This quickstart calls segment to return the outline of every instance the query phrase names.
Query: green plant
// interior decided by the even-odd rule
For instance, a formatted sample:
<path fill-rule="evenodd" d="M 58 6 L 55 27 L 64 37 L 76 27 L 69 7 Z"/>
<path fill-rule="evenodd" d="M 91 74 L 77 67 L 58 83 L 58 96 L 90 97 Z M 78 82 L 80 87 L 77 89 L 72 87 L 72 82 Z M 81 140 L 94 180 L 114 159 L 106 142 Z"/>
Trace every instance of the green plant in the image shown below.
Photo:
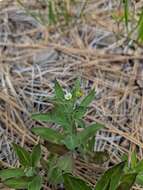
<path fill-rule="evenodd" d="M 124 172 L 133 172 L 137 173 L 136 179 L 136 183 L 140 185 L 143 185 L 143 160 L 138 160 L 137 155 L 135 151 L 134 150 L 131 154 L 130 162 L 128 159 L 127 155 L 125 155 L 123 156 L 123 160 L 127 161 L 126 162 L 126 165 L 124 170 L 126 171 Z"/>
<path fill-rule="evenodd" d="M 128 36 L 128 30 L 129 30 L 128 26 L 129 18 L 129 1 L 127 0 L 123 0 L 124 10 L 124 17 L 123 15 L 125 22 L 125 23 L 127 34 Z"/>
<path fill-rule="evenodd" d="M 80 101 L 82 93 L 80 87 L 80 82 L 77 80 L 75 85 L 71 92 L 65 94 L 60 84 L 56 80 L 55 85 L 55 96 L 51 98 L 51 102 L 53 105 L 53 107 L 49 113 L 43 114 L 35 114 L 31 117 L 37 120 L 57 123 L 62 129 L 62 132 L 60 133 L 52 129 L 38 128 L 34 128 L 32 131 L 43 138 L 56 146 L 57 143 L 59 149 L 59 146 L 65 147 L 64 150 L 68 152 L 68 156 L 65 154 L 58 156 L 59 155 L 54 156 L 55 163 L 52 159 L 49 167 L 51 180 L 54 179 L 53 183 L 56 183 L 57 175 L 58 177 L 57 184 L 60 180 L 64 183 L 68 190 L 70 189 L 73 190 L 76 184 L 77 189 L 90 190 L 92 189 L 85 182 L 78 178 L 71 175 L 73 173 L 74 159 L 73 159 L 76 155 L 76 150 L 80 151 L 80 156 L 89 161 L 97 161 L 98 164 L 104 160 L 108 159 L 108 154 L 105 152 L 94 152 L 94 145 L 95 139 L 94 139 L 96 131 L 102 128 L 103 126 L 99 124 L 91 124 L 90 126 L 86 126 L 86 124 L 83 119 L 84 115 L 85 115 L 89 105 L 95 97 L 95 93 L 94 89 L 90 91 L 88 95 Z M 95 190 L 119 190 L 124 189 L 129 190 L 134 183 L 138 174 L 138 170 L 132 171 L 125 171 L 126 162 L 121 162 L 106 171 L 96 185 Z M 62 168 L 60 172 L 59 168 L 58 162 Z M 81 132 L 77 132 L 79 128 L 82 128 Z M 59 158 L 64 162 L 61 165 L 61 161 L 59 162 Z M 56 152 L 55 149 L 52 154 Z M 54 163 L 54 167 L 53 167 L 52 163 Z"/>
<path fill-rule="evenodd" d="M 20 189 L 36 190 L 40 190 L 42 185 L 42 179 L 38 166 L 39 162 L 41 158 L 41 149 L 39 144 L 34 147 L 31 153 L 30 153 L 23 148 L 18 145 L 14 144 L 13 143 L 13 147 L 19 159 L 19 161 L 21 165 L 21 167 L 17 168 L 13 168 L 5 169 L 0 171 L 0 177 L 3 183 L 9 187 L 11 188 Z"/>
<path fill-rule="evenodd" d="M 83 93 L 80 87 L 80 81 L 77 80 L 74 86 L 70 92 L 66 93 L 57 81 L 55 81 L 55 95 L 48 100 L 51 104 L 51 109 L 48 113 L 32 114 L 32 119 L 52 123 L 56 123 L 59 127 L 59 131 L 51 128 L 35 127 L 32 130 L 35 134 L 41 137 L 44 141 L 43 145 L 50 153 L 47 160 L 41 157 L 41 149 L 39 144 L 34 147 L 31 153 L 18 145 L 14 144 L 12 145 L 19 159 L 20 164 L 20 168 L 13 168 L 5 169 L 0 171 L 0 177 L 2 182 L 9 187 L 17 189 L 40 190 L 42 187 L 42 182 L 45 181 L 55 186 L 58 184 L 64 184 L 65 190 L 86 190 L 130 190 L 135 182 L 139 184 L 143 185 L 143 160 L 138 161 L 136 154 L 132 153 L 130 162 L 128 162 L 128 157 L 125 155 L 122 162 L 106 170 L 97 182 L 94 188 L 90 187 L 88 183 L 78 177 L 74 176 L 74 171 L 75 167 L 74 160 L 79 156 L 89 162 L 93 162 L 97 164 L 101 164 L 109 158 L 108 152 L 94 152 L 95 134 L 98 130 L 103 128 L 104 126 L 100 124 L 94 123 L 87 125 L 83 118 L 87 111 L 90 104 L 95 99 L 95 91 L 94 89 L 89 92 L 86 97 L 83 98 Z"/>
<path fill-rule="evenodd" d="M 93 123 L 88 126 L 83 119 L 88 109 L 88 107 L 95 97 L 95 91 L 94 89 L 89 92 L 86 97 L 83 98 L 83 93 L 80 87 L 80 82 L 78 79 L 71 91 L 66 94 L 58 82 L 59 81 L 55 81 L 55 95 L 48 100 L 52 106 L 51 110 L 47 113 L 37 114 L 33 114 L 32 118 L 36 120 L 49 122 L 50 123 L 56 123 L 60 127 L 60 132 L 52 128 L 36 127 L 32 128 L 32 132 L 41 137 L 45 141 L 43 145 L 47 148 L 50 153 L 47 160 L 41 159 L 41 153 L 40 144 L 34 147 L 31 154 L 21 147 L 19 145 L 13 144 L 14 149 L 19 159 L 21 166 L 20 168 L 1 170 L 0 175 L 3 183 L 8 186 L 16 189 L 23 188 L 27 188 L 28 190 L 32 190 L 34 184 L 37 184 L 36 188 L 41 190 L 42 181 L 38 166 L 39 167 L 42 168 L 47 176 L 50 183 L 55 185 L 60 183 L 64 183 L 68 180 L 68 176 L 71 176 L 74 170 L 74 159 L 80 155 L 84 159 L 101 164 L 102 162 L 106 161 L 105 157 L 109 154 L 102 152 L 94 152 L 95 135 L 97 131 L 104 127 L 103 125 L 97 123 Z M 75 180 L 76 180 L 73 176 L 69 178 Z M 77 179 L 79 181 L 85 185 L 85 182 L 81 182 L 81 180 Z"/>
<path fill-rule="evenodd" d="M 95 97 L 95 89 L 91 90 L 85 98 L 82 98 L 83 93 L 80 87 L 80 83 L 78 79 L 71 92 L 65 93 L 58 81 L 55 81 L 55 88 L 54 86 L 55 93 L 54 97 L 50 97 L 49 100 L 52 105 L 51 110 L 47 113 L 43 114 L 33 114 L 32 117 L 33 119 L 58 124 L 61 129 L 61 132 L 55 130 L 50 128 L 36 127 L 31 130 L 37 135 L 38 135 L 45 140 L 45 145 L 52 154 L 51 161 L 49 161 L 49 173 L 48 175 L 51 182 L 54 178 L 54 183 L 59 183 L 59 181 L 63 181 L 62 172 L 66 172 L 71 173 L 74 169 L 74 159 L 78 155 L 87 160 L 98 163 L 102 163 L 108 159 L 108 154 L 103 152 L 94 152 L 95 135 L 97 131 L 104 127 L 103 125 L 97 123 L 93 123 L 88 126 L 83 119 L 83 118 L 87 111 L 88 107 Z M 64 166 L 60 163 L 64 160 Z M 59 177 L 55 179 L 55 175 Z M 54 162 L 54 167 L 52 166 Z"/>
<path fill-rule="evenodd" d="M 122 159 L 123 161 L 120 163 L 107 170 L 103 175 L 96 185 L 95 190 L 102 190 L 100 189 L 109 190 L 121 190 L 123 189 L 130 190 L 135 183 L 140 184 L 138 185 L 143 185 L 143 160 L 138 160 L 136 152 L 132 152 L 131 157 L 129 160 L 127 155 L 124 155 Z"/>
<path fill-rule="evenodd" d="M 102 190 L 100 189 L 109 190 L 121 190 L 123 189 L 130 190 L 130 189 L 134 183 L 136 179 L 137 174 L 136 172 L 128 173 L 130 172 L 126 173 L 124 172 L 125 162 L 122 162 L 118 164 L 109 169 L 105 172 L 101 178 L 97 183 L 95 189 L 96 190 Z"/>

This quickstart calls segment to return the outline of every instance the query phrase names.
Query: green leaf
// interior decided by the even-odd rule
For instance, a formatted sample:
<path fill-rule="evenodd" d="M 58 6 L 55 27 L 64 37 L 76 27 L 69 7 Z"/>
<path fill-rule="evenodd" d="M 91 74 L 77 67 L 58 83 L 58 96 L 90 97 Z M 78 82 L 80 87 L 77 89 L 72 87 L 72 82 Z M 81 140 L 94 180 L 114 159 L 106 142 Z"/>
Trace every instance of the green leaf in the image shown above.
<path fill-rule="evenodd" d="M 41 148 L 39 143 L 38 145 L 34 146 L 34 147 L 31 154 L 31 163 L 32 167 L 36 167 L 39 161 L 40 161 L 41 155 Z"/>
<path fill-rule="evenodd" d="M 138 173 L 142 172 L 143 174 L 143 159 L 136 164 L 136 167 L 133 168 L 134 171 Z"/>
<path fill-rule="evenodd" d="M 54 143 L 61 144 L 61 142 L 64 138 L 64 136 L 57 131 L 53 129 L 49 128 L 40 127 L 36 128 L 33 128 L 32 131 L 33 132 L 37 135 L 38 135 L 46 140 L 50 141 Z"/>
<path fill-rule="evenodd" d="M 38 176 L 34 177 L 34 178 L 28 185 L 28 190 L 40 190 L 42 187 L 42 180 L 40 176 Z"/>
<path fill-rule="evenodd" d="M 103 174 L 99 180 L 96 185 L 95 190 L 107 190 L 107 187 L 109 187 L 113 188 L 114 186 L 114 181 L 113 181 L 115 176 L 112 175 L 116 173 L 116 171 L 123 170 L 123 168 L 125 164 L 125 162 L 122 162 L 118 164 L 109 169 Z M 120 175 L 122 175 L 122 171 L 119 176 L 118 174 L 118 178 L 120 179 Z M 118 183 L 117 177 L 116 176 L 115 181 Z"/>
<path fill-rule="evenodd" d="M 77 94 L 78 96 L 77 92 L 80 92 L 81 88 L 80 87 L 80 80 L 78 78 L 75 82 L 75 83 L 72 90 L 72 96 L 74 101 L 76 101 L 76 99 L 78 98 Z"/>
<path fill-rule="evenodd" d="M 0 177 L 3 181 L 4 180 L 14 177 L 20 177 L 25 176 L 24 170 L 20 168 L 13 168 L 11 169 L 5 169 L 0 171 Z"/>
<path fill-rule="evenodd" d="M 131 157 L 131 164 L 130 162 L 131 169 L 134 169 L 136 167 L 137 163 L 138 159 L 137 161 L 137 156 L 136 152 L 132 152 Z"/>
<path fill-rule="evenodd" d="M 72 173 L 73 169 L 73 164 L 74 166 L 73 161 L 73 159 L 71 155 L 65 155 L 61 157 L 60 157 L 57 162 L 57 166 L 63 173 L 63 171 L 67 173 Z"/>
<path fill-rule="evenodd" d="M 63 101 L 64 99 L 64 92 L 58 81 L 56 79 L 55 84 L 55 88 L 54 86 L 56 98 L 59 100 Z"/>
<path fill-rule="evenodd" d="M 138 174 L 136 178 L 136 183 L 139 185 L 143 186 L 143 174 Z"/>
<path fill-rule="evenodd" d="M 76 120 L 78 120 L 82 118 L 85 114 L 87 110 L 87 107 L 83 107 L 79 106 L 77 107 L 76 107 L 73 113 L 73 118 Z"/>
<path fill-rule="evenodd" d="M 81 107 L 88 107 L 91 102 L 95 99 L 95 89 L 94 89 L 90 91 L 88 95 L 84 98 L 80 104 Z"/>
<path fill-rule="evenodd" d="M 127 154 L 123 154 L 121 158 L 122 159 L 120 160 L 125 162 L 124 171 L 126 173 L 128 173 L 130 170 L 128 160 L 128 155 Z"/>
<path fill-rule="evenodd" d="M 48 3 L 48 12 L 49 24 L 56 24 L 56 14 L 55 16 L 53 5 L 51 0 L 49 0 Z"/>
<path fill-rule="evenodd" d="M 138 39 L 137 40 L 142 43 L 143 41 L 143 31 L 142 33 L 143 29 L 143 10 L 140 15 L 140 17 L 138 23 L 138 28 L 137 26 L 138 30 Z"/>
<path fill-rule="evenodd" d="M 73 150 L 77 147 L 78 147 L 79 143 L 79 140 L 78 140 L 76 135 L 68 135 L 64 140 L 63 142 L 68 149 Z"/>
<path fill-rule="evenodd" d="M 48 174 L 48 178 L 50 182 L 51 183 L 56 185 L 57 184 L 63 183 L 63 179 L 61 170 L 57 167 L 56 166 L 54 167 L 49 169 Z"/>
<path fill-rule="evenodd" d="M 30 166 L 30 153 L 20 146 L 16 144 L 13 143 L 13 147 L 19 159 L 20 164 L 26 167 L 26 166 Z"/>
<path fill-rule="evenodd" d="M 117 190 L 130 190 L 133 185 L 134 184 L 136 179 L 137 173 L 131 173 L 129 174 L 125 174 L 122 178 L 120 185 L 118 186 Z"/>
<path fill-rule="evenodd" d="M 123 154 L 121 158 L 122 161 L 124 161 L 128 162 L 128 155 L 127 154 Z"/>
<path fill-rule="evenodd" d="M 129 17 L 128 19 L 129 15 L 129 1 L 127 0 L 123 0 L 124 2 L 124 13 L 125 23 L 127 31 L 128 33 L 128 23 Z"/>
<path fill-rule="evenodd" d="M 110 183 L 110 179 L 107 178 L 107 175 L 104 180 L 102 178 L 102 182 L 99 183 L 98 181 L 97 184 L 94 190 L 102 190 L 100 189 L 104 190 L 108 190 L 109 188 Z"/>
<path fill-rule="evenodd" d="M 97 123 L 96 124 L 92 124 L 86 128 L 82 131 L 77 134 L 77 138 L 78 138 L 81 144 L 86 143 L 87 143 L 87 142 L 89 139 L 90 138 L 94 136 L 95 136 L 96 132 L 104 127 L 105 126 Z"/>
<path fill-rule="evenodd" d="M 25 168 L 24 173 L 25 171 L 25 176 L 28 177 L 33 177 L 36 173 L 36 169 L 33 167 L 27 167 L 29 168 Z"/>
<path fill-rule="evenodd" d="M 32 114 L 31 118 L 35 120 L 37 120 L 47 122 L 55 123 L 64 127 L 65 125 L 65 127 L 69 126 L 69 122 L 68 117 L 65 111 L 64 106 L 63 104 L 63 106 L 59 105 L 55 105 L 55 106 L 52 110 L 47 113 L 39 114 Z"/>
<path fill-rule="evenodd" d="M 78 127 L 79 128 L 83 128 L 83 130 L 86 126 L 85 122 L 81 119 L 79 119 L 75 121 L 77 123 Z"/>
<path fill-rule="evenodd" d="M 116 190 L 117 186 L 118 187 L 121 177 L 122 177 L 123 169 L 125 165 L 125 164 L 123 161 L 122 163 L 118 165 L 119 166 L 115 168 L 113 172 L 112 170 L 113 174 L 112 172 L 112 177 L 110 183 L 109 190 Z"/>
<path fill-rule="evenodd" d="M 64 181 L 64 185 L 66 190 L 75 190 L 75 186 L 76 188 L 76 190 L 93 190 L 86 184 L 87 183 L 79 178 L 77 178 L 69 174 L 65 174 L 63 175 Z"/>
<path fill-rule="evenodd" d="M 57 157 L 52 157 L 54 158 L 51 158 L 48 164 L 48 179 L 50 182 L 50 183 L 54 184 L 58 184 L 63 182 L 62 172 L 61 169 L 58 168 L 57 163 Z"/>
<path fill-rule="evenodd" d="M 90 153 L 94 153 L 95 143 L 95 135 L 91 137 L 88 141 L 88 142 L 86 146 L 87 151 L 92 152 Z"/>
<path fill-rule="evenodd" d="M 18 189 L 26 189 L 28 186 L 28 184 L 31 180 L 31 178 L 26 177 L 22 177 L 20 178 L 11 178 L 4 181 L 3 183 L 7 186 L 11 188 Z"/>
<path fill-rule="evenodd" d="M 81 101 L 80 105 L 76 108 L 75 109 L 73 115 L 74 118 L 77 119 L 81 119 L 84 115 L 85 114 L 90 103 L 94 100 L 95 96 L 95 89 L 94 89 L 92 90 L 91 90 L 87 96 Z"/>

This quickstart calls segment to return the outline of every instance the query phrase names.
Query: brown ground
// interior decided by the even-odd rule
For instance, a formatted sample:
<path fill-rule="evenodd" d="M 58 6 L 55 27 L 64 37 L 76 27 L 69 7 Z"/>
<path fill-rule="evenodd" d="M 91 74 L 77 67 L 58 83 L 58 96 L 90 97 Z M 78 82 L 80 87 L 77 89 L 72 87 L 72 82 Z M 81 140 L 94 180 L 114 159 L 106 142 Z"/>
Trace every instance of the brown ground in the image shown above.
<path fill-rule="evenodd" d="M 104 165 L 108 167 L 109 162 L 116 163 L 120 161 L 123 154 L 128 152 L 129 158 L 133 150 L 137 151 L 140 160 L 143 156 L 143 66 L 142 47 L 134 41 L 131 47 L 132 41 L 127 39 L 123 24 L 117 24 L 111 17 L 113 13 L 122 14 L 119 8 L 120 6 L 116 0 L 91 0 L 87 5 L 85 12 L 87 17 L 82 20 L 78 20 L 77 24 L 70 28 L 66 28 L 63 33 L 59 28 L 52 28 L 46 27 L 27 14 L 13 1 L 4 0 L 0 5 L 0 137 L 0 163 L 4 166 L 12 166 L 16 165 L 16 159 L 11 149 L 11 143 L 14 141 L 30 148 L 38 139 L 30 133 L 30 128 L 34 126 L 35 122 L 30 118 L 30 114 L 34 112 L 41 112 L 46 110 L 48 105 L 44 99 L 53 92 L 54 79 L 57 78 L 65 88 L 72 84 L 77 77 L 81 77 L 81 86 L 87 91 L 94 85 L 96 89 L 96 98 L 92 105 L 86 118 L 89 121 L 97 121 L 105 124 L 106 128 L 98 133 L 96 139 L 96 150 L 107 150 L 110 154 L 110 161 Z M 25 1 L 27 6 L 37 8 L 36 0 Z M 143 4 L 142 0 L 135 4 L 136 12 Z M 135 185 L 136 190 L 142 189 Z"/>

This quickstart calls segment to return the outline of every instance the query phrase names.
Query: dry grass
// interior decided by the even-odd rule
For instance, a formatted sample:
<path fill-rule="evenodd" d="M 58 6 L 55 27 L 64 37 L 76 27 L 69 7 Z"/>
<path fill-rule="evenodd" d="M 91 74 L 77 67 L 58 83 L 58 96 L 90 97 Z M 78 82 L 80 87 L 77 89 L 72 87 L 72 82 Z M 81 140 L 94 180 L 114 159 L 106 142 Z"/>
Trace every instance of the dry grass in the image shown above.
<path fill-rule="evenodd" d="M 115 0 L 91 0 L 85 9 L 86 15 L 85 20 L 69 30 L 62 33 L 58 29 L 54 30 L 43 26 L 30 16 L 26 15 L 24 11 L 13 1 L 6 1 L 0 2 L 0 137 L 0 163 L 4 166 L 13 166 L 17 164 L 16 158 L 11 149 L 11 142 L 14 141 L 30 148 L 38 139 L 30 133 L 30 128 L 35 125 L 35 121 L 31 121 L 30 114 L 34 112 L 41 112 L 46 110 L 48 106 L 45 100 L 53 91 L 54 79 L 57 78 L 65 88 L 73 84 L 74 80 L 79 76 L 82 80 L 82 86 L 88 91 L 93 84 L 96 88 L 96 99 L 92 105 L 86 119 L 90 122 L 97 121 L 105 124 L 106 128 L 97 134 L 96 141 L 96 150 L 108 150 L 110 153 L 110 161 L 104 165 L 108 167 L 109 162 L 115 163 L 120 161 L 123 154 L 128 152 L 129 158 L 131 151 L 136 150 L 140 159 L 143 157 L 143 65 L 142 48 L 135 43 L 133 48 L 130 47 L 130 42 L 128 42 L 122 26 L 117 26 L 111 17 L 112 11 L 116 11 L 120 5 Z M 142 0 L 135 4 L 136 10 L 143 5 Z M 134 189 L 138 190 L 143 189 L 136 186 Z M 41 124 L 46 126 L 45 122 Z"/>

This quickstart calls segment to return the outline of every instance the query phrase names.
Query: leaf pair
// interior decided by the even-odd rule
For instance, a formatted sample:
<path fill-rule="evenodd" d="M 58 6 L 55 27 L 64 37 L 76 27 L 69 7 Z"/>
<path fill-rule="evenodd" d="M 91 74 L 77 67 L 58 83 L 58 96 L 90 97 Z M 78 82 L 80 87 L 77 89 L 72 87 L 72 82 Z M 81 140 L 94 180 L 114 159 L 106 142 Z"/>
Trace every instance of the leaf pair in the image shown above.
<path fill-rule="evenodd" d="M 86 128 L 82 130 L 84 131 L 79 132 L 76 134 L 70 135 L 66 137 L 68 138 L 64 139 L 64 142 L 68 149 L 73 150 L 76 148 L 78 148 L 82 145 L 86 145 L 88 143 L 89 139 L 93 137 L 94 135 L 95 137 L 96 132 L 104 127 L 103 125 L 99 124 L 93 124 L 89 126 Z"/>
<path fill-rule="evenodd" d="M 36 127 L 32 129 L 32 133 L 33 132 L 37 135 L 44 139 L 45 140 L 47 140 L 53 143 L 61 144 L 63 143 L 61 143 L 64 138 L 64 136 L 62 134 L 55 130 L 51 128 L 37 127 Z"/>
<path fill-rule="evenodd" d="M 97 183 L 95 189 L 96 190 L 125 190 L 130 190 L 130 189 L 134 183 L 136 179 L 137 173 L 130 173 L 124 174 L 123 171 L 125 164 L 125 162 L 122 162 L 109 169 L 105 172 L 101 178 Z"/>
<path fill-rule="evenodd" d="M 82 131 L 75 134 L 64 135 L 58 132 L 53 129 L 49 128 L 42 128 L 44 127 L 37 128 L 33 128 L 32 131 L 37 135 L 38 135 L 44 139 L 48 141 L 54 145 L 60 148 L 59 145 L 65 145 L 69 150 L 73 150 L 78 147 L 82 145 L 83 144 L 87 143 L 90 138 L 94 136 L 97 131 L 104 127 L 103 125 L 99 124 L 93 124 L 89 126 Z"/>
<path fill-rule="evenodd" d="M 10 178 L 4 181 L 3 183 L 7 186 L 11 188 L 17 189 L 21 189 L 36 190 L 40 190 L 42 186 L 42 180 L 40 176 L 31 177 L 31 178 L 23 176 L 24 177 L 20 177 Z M 11 172 L 10 169 L 9 171 Z"/>
<path fill-rule="evenodd" d="M 48 178 L 50 182 L 54 184 L 63 183 L 63 173 L 72 173 L 74 165 L 74 161 L 72 157 L 72 155 L 68 154 L 60 157 L 55 157 L 49 162 L 48 173 Z"/>
<path fill-rule="evenodd" d="M 52 110 L 47 113 L 43 114 L 45 113 L 39 114 L 34 114 L 32 115 L 32 119 L 46 122 L 55 123 L 61 126 L 66 129 L 68 126 L 69 128 L 69 118 L 67 116 L 65 110 L 64 112 L 64 107 L 61 105 L 62 106 L 56 105 L 55 106 Z"/>
<path fill-rule="evenodd" d="M 21 177 L 25 176 L 24 169 L 18 168 L 13 168 L 9 169 L 5 169 L 0 171 L 0 177 L 2 181 L 7 180 L 7 179 L 15 177 L 15 178 L 20 177 Z"/>
<path fill-rule="evenodd" d="M 25 167 L 36 167 L 39 161 L 40 161 L 41 155 L 41 149 L 39 144 L 34 147 L 31 154 L 26 150 L 18 145 L 13 143 L 13 147 L 19 159 L 20 164 Z"/>
<path fill-rule="evenodd" d="M 5 169 L 0 171 L 0 178 L 1 178 L 3 183 L 9 187 L 11 188 L 20 189 L 25 189 L 25 188 L 29 190 L 40 190 L 42 185 L 42 180 L 40 176 L 38 175 L 37 174 L 36 169 L 41 157 L 41 150 L 40 145 L 36 145 L 33 149 L 31 154 L 23 148 L 18 145 L 14 144 L 13 143 L 13 147 L 19 159 L 19 161 L 22 166 L 21 168 L 15 168 Z"/>

